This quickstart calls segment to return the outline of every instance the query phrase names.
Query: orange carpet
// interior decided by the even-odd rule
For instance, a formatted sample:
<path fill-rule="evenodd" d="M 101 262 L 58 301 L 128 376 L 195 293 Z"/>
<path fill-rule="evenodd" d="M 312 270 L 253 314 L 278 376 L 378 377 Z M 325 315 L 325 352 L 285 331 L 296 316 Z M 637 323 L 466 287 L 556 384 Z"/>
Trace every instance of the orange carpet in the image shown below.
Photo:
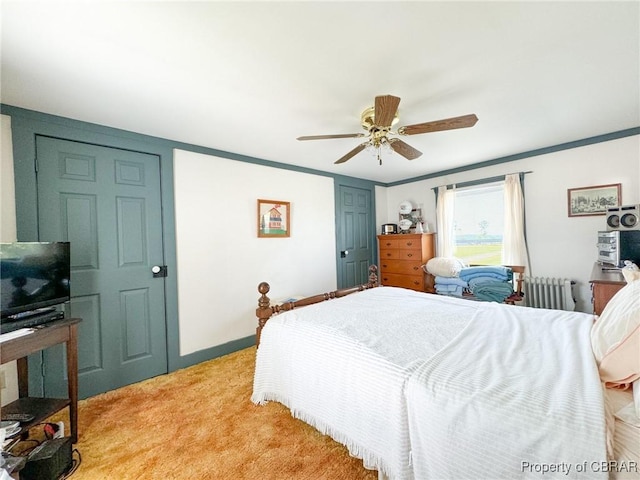
<path fill-rule="evenodd" d="M 275 401 L 260 407 L 250 402 L 256 348 L 249 348 L 217 359 L 90 398 L 79 402 L 79 441 L 76 446 L 82 457 L 80 468 L 69 478 L 78 480 L 117 479 L 278 479 L 339 480 L 377 479 L 377 472 L 364 469 L 360 460 L 350 457 L 346 448 L 290 415 L 289 410 Z M 69 426 L 64 414 L 51 419 L 62 420 Z"/>

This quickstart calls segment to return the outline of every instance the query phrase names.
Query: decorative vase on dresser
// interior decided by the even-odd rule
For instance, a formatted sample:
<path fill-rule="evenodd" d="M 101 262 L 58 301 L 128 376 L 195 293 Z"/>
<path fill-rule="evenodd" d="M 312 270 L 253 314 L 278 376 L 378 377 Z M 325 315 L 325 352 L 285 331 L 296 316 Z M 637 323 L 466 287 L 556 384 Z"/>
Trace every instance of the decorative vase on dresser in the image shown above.
<path fill-rule="evenodd" d="M 378 235 L 379 255 L 379 277 L 381 285 L 401 287 L 431 293 L 435 293 L 433 277 L 425 272 L 422 267 L 427 261 L 435 256 L 435 233 L 421 233 L 419 234 L 394 234 Z"/>

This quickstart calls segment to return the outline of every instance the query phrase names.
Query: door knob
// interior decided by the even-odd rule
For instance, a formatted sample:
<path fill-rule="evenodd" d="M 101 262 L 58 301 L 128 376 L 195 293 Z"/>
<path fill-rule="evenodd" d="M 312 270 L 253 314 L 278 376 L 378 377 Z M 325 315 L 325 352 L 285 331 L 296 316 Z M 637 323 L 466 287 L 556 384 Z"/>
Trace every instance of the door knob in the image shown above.
<path fill-rule="evenodd" d="M 341 258 L 345 258 L 348 254 L 349 253 L 348 250 L 344 250 L 340 252 L 340 254 Z"/>
<path fill-rule="evenodd" d="M 154 278 L 163 277 L 167 277 L 167 266 L 162 266 L 156 265 L 151 268 L 151 270 Z"/>

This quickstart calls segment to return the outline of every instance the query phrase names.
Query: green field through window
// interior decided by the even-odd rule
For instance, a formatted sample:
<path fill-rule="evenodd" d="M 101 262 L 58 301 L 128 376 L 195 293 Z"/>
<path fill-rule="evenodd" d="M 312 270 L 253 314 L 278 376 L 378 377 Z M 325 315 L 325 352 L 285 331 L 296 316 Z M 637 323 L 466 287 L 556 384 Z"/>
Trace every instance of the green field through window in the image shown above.
<path fill-rule="evenodd" d="M 466 264 L 495 265 L 501 265 L 502 261 L 501 257 L 502 243 L 491 243 L 488 244 L 457 245 L 454 254 L 455 257 L 463 260 Z"/>

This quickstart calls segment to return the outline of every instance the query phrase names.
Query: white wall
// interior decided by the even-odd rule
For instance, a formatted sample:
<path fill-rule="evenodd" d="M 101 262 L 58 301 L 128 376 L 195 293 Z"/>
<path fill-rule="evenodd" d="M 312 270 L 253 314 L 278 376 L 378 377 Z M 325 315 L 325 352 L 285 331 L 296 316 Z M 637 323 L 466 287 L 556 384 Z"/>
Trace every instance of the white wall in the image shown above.
<path fill-rule="evenodd" d="M 435 195 L 431 188 L 441 185 L 474 180 L 522 171 L 533 171 L 525 177 L 526 226 L 531 265 L 531 272 L 534 276 L 551 277 L 565 277 L 577 281 L 575 292 L 578 303 L 576 309 L 580 311 L 591 312 L 591 298 L 589 278 L 596 256 L 596 231 L 606 229 L 605 216 L 581 217 L 567 217 L 567 189 L 594 185 L 622 183 L 622 204 L 640 204 L 640 135 L 557 152 L 493 166 L 387 188 L 385 202 L 376 198 L 378 224 L 389 222 L 398 223 L 398 206 L 402 200 L 410 200 L 415 206 L 422 205 L 423 216 L 435 232 Z"/>
<path fill-rule="evenodd" d="M 0 139 L 0 242 L 12 242 L 16 241 L 15 191 L 14 180 L 13 153 L 11 135 L 11 117 L 1 114 Z M 16 361 L 0 366 L 0 374 L 4 379 L 7 388 L 0 389 L 0 404 L 3 406 L 18 398 L 17 374 Z"/>
<path fill-rule="evenodd" d="M 180 338 L 180 351 L 183 355 L 254 334 L 257 322 L 255 315 L 258 297 L 257 284 L 266 280 L 271 286 L 270 299 L 284 299 L 294 294 L 308 295 L 336 289 L 336 271 L 334 189 L 332 178 L 279 169 L 185 151 L 174 150 L 174 169 Z M 287 238 L 257 238 L 257 199 L 288 201 L 291 205 L 291 236 Z"/>
<path fill-rule="evenodd" d="M 376 215 L 377 234 L 381 234 L 381 225 L 387 223 L 397 223 L 397 219 L 392 221 L 387 211 L 388 202 L 387 195 L 388 188 L 377 186 L 376 185 L 374 195 L 375 193 L 376 207 Z M 396 218 L 398 215 L 396 210 L 396 212 Z"/>

